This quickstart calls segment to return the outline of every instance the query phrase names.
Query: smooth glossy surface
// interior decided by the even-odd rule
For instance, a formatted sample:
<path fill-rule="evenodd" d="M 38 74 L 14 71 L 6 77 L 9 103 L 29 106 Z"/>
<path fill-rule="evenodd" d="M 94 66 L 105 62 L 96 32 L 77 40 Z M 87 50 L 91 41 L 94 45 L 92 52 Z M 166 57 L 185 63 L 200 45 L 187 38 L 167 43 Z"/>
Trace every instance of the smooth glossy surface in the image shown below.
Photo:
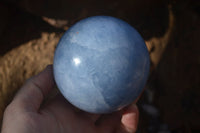
<path fill-rule="evenodd" d="M 61 39 L 56 49 L 55 54 L 53 67 L 54 69 L 54 75 L 57 85 L 61 92 L 68 101 L 77 107 L 85 111 L 95 113 L 107 113 L 115 111 L 133 102 L 138 97 L 146 83 L 148 77 L 150 61 L 149 60 L 149 55 L 143 39 L 135 29 L 125 22 L 116 18 L 105 16 L 94 16 L 80 21 L 74 25 L 68 30 L 66 32 Z"/>

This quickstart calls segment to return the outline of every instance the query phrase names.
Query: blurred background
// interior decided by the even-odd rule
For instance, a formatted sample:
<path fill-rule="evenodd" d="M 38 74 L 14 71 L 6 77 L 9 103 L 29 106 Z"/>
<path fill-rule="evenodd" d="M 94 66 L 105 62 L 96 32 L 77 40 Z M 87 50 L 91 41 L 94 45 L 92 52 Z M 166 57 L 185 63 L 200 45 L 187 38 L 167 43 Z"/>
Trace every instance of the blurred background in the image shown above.
<path fill-rule="evenodd" d="M 79 20 L 90 16 L 99 15 L 108 15 L 120 18 L 126 21 L 138 30 L 145 40 L 151 59 L 151 73 L 143 94 L 138 102 L 140 113 L 140 119 L 138 133 L 200 133 L 200 45 L 199 41 L 200 37 L 200 0 L 108 0 L 32 0 L 0 0 L 0 126 L 2 121 L 2 116 L 5 108 L 12 99 L 16 92 L 26 79 L 38 73 L 48 64 L 52 64 L 55 48 L 62 34 L 73 24 Z"/>

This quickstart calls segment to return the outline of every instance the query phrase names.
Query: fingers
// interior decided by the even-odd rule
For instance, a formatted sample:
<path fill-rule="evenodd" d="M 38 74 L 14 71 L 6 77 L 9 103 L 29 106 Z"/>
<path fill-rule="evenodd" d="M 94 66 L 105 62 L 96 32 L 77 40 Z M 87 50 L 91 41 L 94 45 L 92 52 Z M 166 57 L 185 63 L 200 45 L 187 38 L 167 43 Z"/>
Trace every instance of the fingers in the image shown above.
<path fill-rule="evenodd" d="M 97 114 L 85 112 L 85 111 L 80 110 L 76 113 L 78 113 L 78 115 L 84 119 L 87 119 L 95 123 L 99 118 L 100 118 L 101 114 Z"/>
<path fill-rule="evenodd" d="M 97 120 L 96 125 L 99 128 L 100 132 L 107 132 L 124 133 L 135 133 L 137 129 L 138 122 L 139 116 L 139 112 L 137 106 L 134 104 L 133 104 L 129 106 L 120 111 L 113 113 L 109 115 L 104 115 Z"/>
<path fill-rule="evenodd" d="M 123 125 L 120 127 L 128 133 L 132 133 L 136 132 L 139 118 L 139 111 L 136 105 L 134 104 L 131 105 L 125 109 L 122 116 L 121 123 Z"/>
<path fill-rule="evenodd" d="M 120 125 L 121 117 L 121 113 L 119 112 L 115 112 L 111 114 L 102 115 L 99 119 L 99 120 L 96 121 L 96 125 L 99 131 L 105 133 L 111 133 L 116 132 L 116 130 Z"/>
<path fill-rule="evenodd" d="M 50 90 L 54 87 L 55 83 L 53 78 L 53 74 L 52 65 L 48 66 L 47 65 L 46 69 L 37 75 L 28 80 L 24 85 L 19 91 L 13 100 L 14 101 L 10 104 L 14 103 L 15 106 L 21 106 L 18 108 L 28 111 L 37 111 L 39 108 L 42 102 Z"/>

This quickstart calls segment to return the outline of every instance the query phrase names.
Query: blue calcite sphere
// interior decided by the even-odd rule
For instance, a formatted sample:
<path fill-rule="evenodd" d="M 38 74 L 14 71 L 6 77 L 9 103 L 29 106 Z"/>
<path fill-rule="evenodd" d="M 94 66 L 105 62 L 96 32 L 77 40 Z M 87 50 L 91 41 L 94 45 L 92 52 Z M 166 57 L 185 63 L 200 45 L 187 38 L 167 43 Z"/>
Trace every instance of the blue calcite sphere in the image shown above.
<path fill-rule="evenodd" d="M 150 64 L 149 55 L 144 40 L 136 30 L 127 23 L 117 18 L 106 16 L 96 16 L 87 18 L 78 22 L 66 31 L 66 32 L 61 39 L 56 49 L 54 59 L 53 67 L 56 84 L 63 95 L 70 103 L 82 110 L 93 113 L 109 113 L 120 109 L 130 104 L 139 96 L 143 89 L 147 80 L 149 71 Z"/>

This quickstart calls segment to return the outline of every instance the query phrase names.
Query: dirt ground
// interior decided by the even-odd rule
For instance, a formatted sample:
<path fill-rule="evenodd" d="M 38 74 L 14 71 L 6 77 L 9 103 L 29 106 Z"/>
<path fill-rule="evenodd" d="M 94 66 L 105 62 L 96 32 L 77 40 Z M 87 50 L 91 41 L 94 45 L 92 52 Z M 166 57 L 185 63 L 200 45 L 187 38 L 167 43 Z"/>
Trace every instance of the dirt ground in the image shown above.
<path fill-rule="evenodd" d="M 200 1 L 196 0 L 112 0 L 108 1 L 104 0 L 99 1 L 85 0 L 48 0 L 0 0 L 0 15 L 1 19 L 0 24 L 0 125 L 4 110 L 25 80 L 41 71 L 47 65 L 53 62 L 54 51 L 59 40 L 63 33 L 74 23 L 83 18 L 96 15 L 108 15 L 120 18 L 128 22 L 140 32 L 145 41 L 149 51 L 151 59 L 151 73 L 147 84 L 145 90 L 138 103 L 140 111 L 140 120 L 138 133 L 200 133 L 200 44 L 198 39 L 200 38 Z"/>

